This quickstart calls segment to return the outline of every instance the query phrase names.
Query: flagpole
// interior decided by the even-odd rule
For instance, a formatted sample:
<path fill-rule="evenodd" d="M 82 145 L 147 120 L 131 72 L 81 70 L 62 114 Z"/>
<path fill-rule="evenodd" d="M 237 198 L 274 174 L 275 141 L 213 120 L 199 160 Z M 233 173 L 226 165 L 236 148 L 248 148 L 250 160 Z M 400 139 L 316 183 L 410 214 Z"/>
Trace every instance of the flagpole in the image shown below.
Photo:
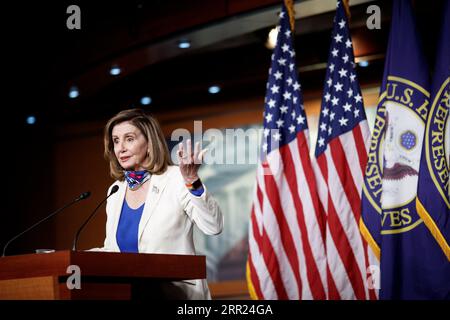
<path fill-rule="evenodd" d="M 285 5 L 289 16 L 291 31 L 294 31 L 295 29 L 295 14 L 293 0 L 284 0 Z"/>
<path fill-rule="evenodd" d="M 350 23 L 351 15 L 349 5 L 349 0 L 342 0 L 343 4 L 347 17 L 349 23 Z"/>

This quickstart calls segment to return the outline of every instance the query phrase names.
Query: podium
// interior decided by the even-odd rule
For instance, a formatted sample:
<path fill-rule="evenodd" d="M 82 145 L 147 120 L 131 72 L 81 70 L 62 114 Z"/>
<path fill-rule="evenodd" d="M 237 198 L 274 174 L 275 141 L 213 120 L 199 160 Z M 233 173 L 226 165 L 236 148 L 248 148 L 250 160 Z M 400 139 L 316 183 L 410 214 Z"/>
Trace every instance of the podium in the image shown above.
<path fill-rule="evenodd" d="M 57 251 L 52 253 L 19 255 L 0 258 L 0 299 L 22 300 L 26 299 L 33 300 L 37 299 L 42 300 L 125 300 L 158 299 L 171 298 L 164 296 L 163 287 L 172 281 L 186 281 L 206 278 L 206 256 L 186 255 L 95 252 Z M 74 288 L 78 274 L 80 279 L 81 289 Z"/>

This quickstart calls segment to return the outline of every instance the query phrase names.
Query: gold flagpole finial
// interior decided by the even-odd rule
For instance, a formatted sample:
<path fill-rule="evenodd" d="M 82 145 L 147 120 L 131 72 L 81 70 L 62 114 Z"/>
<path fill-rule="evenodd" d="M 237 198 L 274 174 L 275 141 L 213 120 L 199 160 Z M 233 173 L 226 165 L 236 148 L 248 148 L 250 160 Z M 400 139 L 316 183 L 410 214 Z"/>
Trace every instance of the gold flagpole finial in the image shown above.
<path fill-rule="evenodd" d="M 291 29 L 293 32 L 295 28 L 295 16 L 294 5 L 293 0 L 284 0 L 285 5 L 289 16 Z"/>
<path fill-rule="evenodd" d="M 349 0 L 342 0 L 343 5 L 347 16 L 348 20 L 350 20 L 351 16 L 349 5 Z"/>

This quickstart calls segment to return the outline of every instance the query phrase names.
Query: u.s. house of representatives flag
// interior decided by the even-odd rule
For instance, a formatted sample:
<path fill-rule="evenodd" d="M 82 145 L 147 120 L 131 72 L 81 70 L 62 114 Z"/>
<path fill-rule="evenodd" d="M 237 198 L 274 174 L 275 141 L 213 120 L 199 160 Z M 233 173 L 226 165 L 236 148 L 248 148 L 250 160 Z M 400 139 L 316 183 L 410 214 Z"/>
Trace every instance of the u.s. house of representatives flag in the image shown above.
<path fill-rule="evenodd" d="M 375 299 L 376 295 L 368 280 L 367 271 L 371 264 L 377 264 L 376 258 L 372 255 L 359 231 L 359 223 L 361 212 L 361 196 L 363 180 L 363 174 L 367 158 L 367 149 L 370 134 L 365 114 L 361 92 L 356 75 L 352 42 L 347 19 L 342 2 L 338 0 L 333 30 L 323 96 L 315 155 L 316 159 L 314 163 L 320 199 L 326 212 L 326 247 L 329 270 L 328 285 L 330 299 Z"/>
<path fill-rule="evenodd" d="M 441 34 L 437 48 L 437 55 L 432 86 L 431 105 L 426 126 L 419 176 L 418 193 L 416 203 L 418 213 L 436 240 L 450 262 L 450 191 L 449 182 L 450 150 L 450 122 L 449 118 L 450 104 L 450 1 L 446 1 L 443 13 Z M 448 265 L 446 272 L 450 273 Z"/>
<path fill-rule="evenodd" d="M 380 299 L 429 299 L 445 297 L 450 289 L 449 283 L 445 281 L 445 276 L 435 271 L 446 265 L 447 260 L 415 209 L 420 163 L 425 126 L 430 108 L 428 70 L 420 45 L 411 6 L 409 0 L 395 0 L 393 4 L 392 21 L 383 79 L 374 130 L 369 151 L 368 162 L 365 173 L 361 230 L 370 244 L 380 254 L 381 276 Z"/>
<path fill-rule="evenodd" d="M 308 130 L 297 73 L 293 40 L 286 8 L 284 4 L 281 12 L 277 40 L 272 59 L 266 93 L 264 115 L 264 135 L 262 141 L 262 154 L 257 170 L 257 180 L 249 227 L 249 254 L 247 268 L 247 277 L 250 294 L 253 299 L 325 299 L 327 290 L 326 283 L 326 261 L 324 245 L 324 227 L 308 150 Z"/>

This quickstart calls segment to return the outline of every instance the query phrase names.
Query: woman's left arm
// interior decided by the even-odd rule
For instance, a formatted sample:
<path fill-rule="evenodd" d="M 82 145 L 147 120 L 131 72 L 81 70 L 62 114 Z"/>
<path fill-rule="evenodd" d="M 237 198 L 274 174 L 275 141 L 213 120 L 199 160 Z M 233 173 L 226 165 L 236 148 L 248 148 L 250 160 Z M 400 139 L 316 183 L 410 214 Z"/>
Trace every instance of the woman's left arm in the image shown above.
<path fill-rule="evenodd" d="M 223 228 L 223 215 L 218 204 L 213 197 L 204 186 L 204 193 L 199 197 L 192 194 L 183 186 L 181 193 L 181 203 L 186 213 L 202 232 L 209 235 L 215 235 L 220 233 Z"/>

